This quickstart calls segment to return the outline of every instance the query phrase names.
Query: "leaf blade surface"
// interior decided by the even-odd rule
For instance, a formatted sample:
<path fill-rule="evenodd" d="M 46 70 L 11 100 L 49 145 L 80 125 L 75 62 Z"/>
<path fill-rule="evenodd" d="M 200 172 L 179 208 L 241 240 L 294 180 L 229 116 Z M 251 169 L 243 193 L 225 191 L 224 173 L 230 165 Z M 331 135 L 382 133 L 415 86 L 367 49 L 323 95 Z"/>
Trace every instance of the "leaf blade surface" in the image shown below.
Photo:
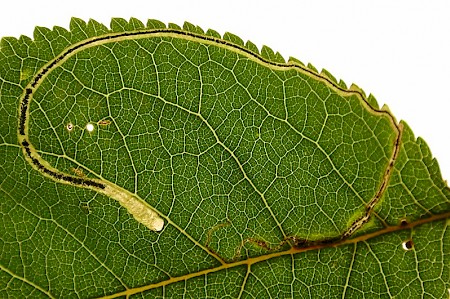
<path fill-rule="evenodd" d="M 195 26 L 161 28 L 153 22 L 146 30 L 138 20 L 113 20 L 111 33 L 102 24 L 72 19 L 71 30 L 36 28 L 35 41 L 3 39 L 1 82 L 2 117 L 10 125 L 1 127 L 3 163 L 1 188 L 5 215 L 1 266 L 5 294 L 14 294 L 7 281 L 23 285 L 23 292 L 35 285 L 43 295 L 85 297 L 146 291 L 141 296 L 178 296 L 186 292 L 195 296 L 219 296 L 228 292 L 242 296 L 356 296 L 361 292 L 389 297 L 431 295 L 441 297 L 448 287 L 448 258 L 443 249 L 448 247 L 447 218 L 450 213 L 449 192 L 425 143 L 415 139 L 405 122 L 398 124 L 387 108 L 379 109 L 374 99 L 355 86 L 347 90 L 327 72 L 319 73 L 292 60 L 284 64 L 281 57 L 265 46 L 260 55 L 231 33 L 222 40 L 212 33 L 205 35 Z M 135 208 L 137 202 L 143 205 L 142 211 L 162 218 L 165 224 L 160 233 L 150 231 Z M 432 265 L 442 265 L 440 273 L 416 270 L 431 261 Z M 413 251 L 403 251 L 402 241 L 414 239 Z M 358 276 L 363 271 L 373 278 L 368 286 Z M 54 270 L 47 265 L 61 265 Z"/>

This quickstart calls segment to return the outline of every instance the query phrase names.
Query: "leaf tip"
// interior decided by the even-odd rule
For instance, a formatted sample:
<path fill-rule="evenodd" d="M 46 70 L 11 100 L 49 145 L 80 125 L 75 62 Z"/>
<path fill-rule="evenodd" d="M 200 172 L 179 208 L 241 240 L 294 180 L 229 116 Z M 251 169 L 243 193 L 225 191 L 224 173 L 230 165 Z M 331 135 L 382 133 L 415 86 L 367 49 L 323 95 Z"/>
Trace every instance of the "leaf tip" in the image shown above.
<path fill-rule="evenodd" d="M 303 68 L 304 66 L 305 68 L 305 64 L 296 58 L 292 57 L 289 57 L 288 59 L 288 63 L 291 64 L 297 65 Z"/>
<path fill-rule="evenodd" d="M 378 109 L 379 109 L 379 105 L 375 97 L 371 94 L 370 93 L 367 99 L 368 102 L 373 108 Z"/>
<path fill-rule="evenodd" d="M 275 53 L 271 48 L 265 45 L 263 45 L 261 51 L 261 56 L 266 59 L 273 62 L 278 63 L 285 63 L 285 61 L 284 59 L 279 52 Z"/>
<path fill-rule="evenodd" d="M 240 46 L 244 46 L 244 43 L 242 39 L 236 35 L 229 32 L 225 32 L 224 36 L 223 34 L 223 39 L 227 41 L 231 42 Z"/>
<path fill-rule="evenodd" d="M 315 66 L 310 63 L 308 63 L 307 66 L 307 68 L 317 74 L 319 74 L 318 69 L 317 71 L 317 67 L 316 69 Z"/>
<path fill-rule="evenodd" d="M 359 86 L 354 83 L 352 83 L 349 89 L 352 91 L 359 92 L 357 93 L 363 94 L 361 95 L 365 98 L 367 98 L 365 93 L 364 90 L 362 90 Z"/>
<path fill-rule="evenodd" d="M 221 38 L 221 35 L 216 31 L 212 29 L 208 29 L 205 34 L 208 36 L 219 39 Z"/>
<path fill-rule="evenodd" d="M 254 42 L 248 41 L 245 43 L 245 47 L 249 50 L 258 55 L 260 55 L 260 54 L 258 47 L 253 43 Z"/>
<path fill-rule="evenodd" d="M 202 29 L 198 26 L 196 26 L 191 23 L 186 21 L 183 25 L 183 30 L 187 31 L 192 33 L 199 34 L 203 35 L 204 33 L 203 29 Z"/>
<path fill-rule="evenodd" d="M 320 75 L 327 78 L 331 81 L 337 85 L 338 85 L 338 83 L 335 77 L 327 70 L 323 68 L 321 71 Z"/>
<path fill-rule="evenodd" d="M 152 19 L 148 19 L 147 22 L 146 27 L 150 29 L 165 29 L 166 27 L 166 25 L 162 22 L 158 20 Z"/>
<path fill-rule="evenodd" d="M 341 88 L 345 89 L 349 89 L 348 88 L 346 84 L 343 80 L 339 80 L 338 84 Z"/>
<path fill-rule="evenodd" d="M 168 23 L 168 28 L 172 29 L 181 30 L 183 29 L 178 25 L 173 23 Z"/>

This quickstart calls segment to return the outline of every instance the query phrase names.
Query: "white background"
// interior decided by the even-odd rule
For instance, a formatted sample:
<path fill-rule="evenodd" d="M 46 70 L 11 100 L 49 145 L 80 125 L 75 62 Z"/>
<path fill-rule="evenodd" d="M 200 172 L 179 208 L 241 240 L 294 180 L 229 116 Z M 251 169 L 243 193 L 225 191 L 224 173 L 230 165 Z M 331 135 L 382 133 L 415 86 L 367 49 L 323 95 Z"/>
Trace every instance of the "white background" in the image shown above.
<path fill-rule="evenodd" d="M 244 41 L 250 39 L 260 48 L 264 43 L 287 58 L 292 55 L 305 63 L 311 62 L 317 69 L 325 68 L 348 85 L 355 83 L 368 93 L 374 94 L 381 106 L 386 103 L 397 118 L 406 120 L 416 135 L 424 138 L 439 162 L 444 178 L 450 178 L 450 66 L 450 1 L 306 1 L 243 1 L 228 0 L 223 2 L 203 1 L 100 1 L 17 1 L 7 0 L 0 3 L 0 36 L 32 36 L 35 25 L 51 28 L 56 25 L 68 28 L 71 15 L 86 20 L 91 18 L 108 25 L 112 16 L 128 19 L 133 15 L 145 23 L 148 18 L 157 19 L 165 23 L 171 22 L 181 25 L 186 20 L 205 29 L 212 28 L 222 34 L 228 31 L 240 36 Z"/>

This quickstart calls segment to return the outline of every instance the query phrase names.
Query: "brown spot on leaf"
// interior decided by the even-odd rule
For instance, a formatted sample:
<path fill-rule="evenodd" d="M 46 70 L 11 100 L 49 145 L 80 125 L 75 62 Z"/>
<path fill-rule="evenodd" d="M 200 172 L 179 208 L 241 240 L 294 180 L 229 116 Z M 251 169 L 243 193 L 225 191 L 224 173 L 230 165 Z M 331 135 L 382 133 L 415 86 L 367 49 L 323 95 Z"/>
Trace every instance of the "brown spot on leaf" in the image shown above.
<path fill-rule="evenodd" d="M 100 120 L 99 122 L 98 120 L 98 125 L 103 126 L 107 126 L 111 124 L 111 121 L 109 120 Z"/>
<path fill-rule="evenodd" d="M 400 226 L 402 226 L 403 227 L 408 225 L 408 221 L 404 218 L 400 220 Z"/>
<path fill-rule="evenodd" d="M 402 248 L 406 251 L 412 250 L 414 246 L 414 244 L 412 240 L 413 239 L 411 239 L 404 241 L 402 244 Z"/>

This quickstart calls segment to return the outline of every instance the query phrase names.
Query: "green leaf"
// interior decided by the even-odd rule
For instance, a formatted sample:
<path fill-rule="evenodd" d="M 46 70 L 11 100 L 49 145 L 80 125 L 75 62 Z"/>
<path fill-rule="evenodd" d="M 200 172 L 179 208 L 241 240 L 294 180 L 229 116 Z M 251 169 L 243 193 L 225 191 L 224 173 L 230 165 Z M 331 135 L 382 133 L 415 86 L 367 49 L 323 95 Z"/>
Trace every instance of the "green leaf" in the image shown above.
<path fill-rule="evenodd" d="M 110 29 L 95 21 L 71 20 L 70 31 L 37 27 L 33 38 L 2 38 L 0 46 L 0 143 L 1 257 L 0 297 L 124 297 L 273 297 L 348 297 L 442 298 L 448 296 L 450 287 L 449 236 L 450 190 L 440 176 L 439 168 L 423 139 L 416 139 L 405 121 L 398 123 L 387 107 L 379 108 L 375 98 L 354 85 L 339 82 L 326 70 L 320 71 L 293 58 L 288 61 L 265 45 L 259 53 L 255 45 L 227 32 L 222 39 L 218 33 L 185 22 L 184 27 L 154 21 L 112 19 Z"/>

